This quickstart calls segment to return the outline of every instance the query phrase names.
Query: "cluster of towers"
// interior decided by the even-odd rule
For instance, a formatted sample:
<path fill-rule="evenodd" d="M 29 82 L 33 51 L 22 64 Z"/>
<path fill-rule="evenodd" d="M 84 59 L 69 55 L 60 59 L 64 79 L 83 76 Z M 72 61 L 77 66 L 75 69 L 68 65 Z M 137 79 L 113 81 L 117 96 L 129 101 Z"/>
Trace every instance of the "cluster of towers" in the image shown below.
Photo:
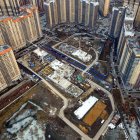
<path fill-rule="evenodd" d="M 126 7 L 123 6 L 123 7 L 118 8 L 114 7 L 112 13 L 112 17 L 111 24 L 110 28 L 109 35 L 116 40 L 116 47 L 114 48 L 116 53 L 118 68 L 125 86 L 127 86 L 127 88 L 133 88 L 138 89 L 140 86 L 140 40 L 139 36 L 137 36 L 135 31 L 134 28 L 137 16 L 137 15 L 139 12 L 138 10 L 136 15 L 135 11 L 132 6 Z M 138 19 L 138 23 L 140 22 Z M 137 11 L 139 8 L 138 6 Z"/>
<path fill-rule="evenodd" d="M 58 24 L 63 23 L 75 23 L 82 24 L 89 27 L 94 28 L 94 26 L 96 22 L 98 15 L 99 6 L 99 2 L 96 0 L 50 0 L 44 3 L 44 7 L 46 15 L 47 23 L 48 27 L 52 27 Z"/>
<path fill-rule="evenodd" d="M 20 7 L 21 1 L 17 0 L 0 0 L 0 91 L 11 85 L 15 81 L 16 81 L 21 78 L 21 74 L 13 51 L 17 51 L 21 49 L 27 45 L 35 41 L 41 37 L 42 37 L 42 33 L 38 9 L 35 5 L 26 5 L 22 4 L 25 6 Z M 35 3 L 35 0 L 31 1 Z"/>
<path fill-rule="evenodd" d="M 38 11 L 36 7 L 32 6 L 25 6 L 20 9 L 20 14 L 16 16 L 4 16 L 0 17 L 0 45 L 7 44 L 11 46 L 13 50 L 18 50 L 26 46 L 27 43 L 30 43 L 36 40 L 42 36 L 41 26 L 40 23 Z"/>

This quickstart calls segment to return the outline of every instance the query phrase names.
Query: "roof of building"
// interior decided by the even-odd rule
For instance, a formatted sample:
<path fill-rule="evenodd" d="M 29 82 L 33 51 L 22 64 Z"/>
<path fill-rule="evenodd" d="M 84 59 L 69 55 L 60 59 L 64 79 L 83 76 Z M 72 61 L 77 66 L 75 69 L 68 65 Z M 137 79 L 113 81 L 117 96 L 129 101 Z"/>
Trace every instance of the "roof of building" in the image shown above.
<path fill-rule="evenodd" d="M 82 103 L 82 107 L 81 105 L 76 111 L 75 109 L 74 113 L 78 119 L 82 119 L 85 115 L 91 108 L 98 100 L 96 97 L 92 96 L 90 96 L 87 100 Z"/>
<path fill-rule="evenodd" d="M 34 51 L 32 51 L 40 57 L 45 57 L 48 53 L 45 51 L 39 48 L 35 49 Z"/>
<path fill-rule="evenodd" d="M 7 45 L 3 45 L 1 46 L 0 47 L 0 55 L 2 55 L 10 51 L 11 50 L 13 49 L 9 46 Z"/>
<path fill-rule="evenodd" d="M 129 47 L 133 50 L 134 54 L 138 57 L 140 57 L 140 40 L 139 42 L 138 37 L 130 37 L 132 38 L 127 38 L 127 42 Z"/>

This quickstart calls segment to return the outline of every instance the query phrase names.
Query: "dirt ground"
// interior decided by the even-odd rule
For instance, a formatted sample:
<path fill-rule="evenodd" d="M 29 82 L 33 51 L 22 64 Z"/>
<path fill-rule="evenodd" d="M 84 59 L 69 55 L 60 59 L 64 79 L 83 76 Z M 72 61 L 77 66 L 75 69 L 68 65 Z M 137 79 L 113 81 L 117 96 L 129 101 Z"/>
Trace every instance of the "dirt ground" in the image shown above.
<path fill-rule="evenodd" d="M 47 104 L 52 107 L 57 108 L 58 111 L 62 106 L 63 105 L 62 100 L 55 95 L 50 92 L 42 82 L 39 83 L 25 94 L 24 95 L 23 97 L 17 100 L 12 104 L 4 110 L 1 112 L 0 113 L 0 131 L 1 133 L 4 127 L 5 129 L 4 123 L 5 125 L 5 121 L 9 119 L 12 115 L 14 113 L 19 109 L 21 105 L 22 105 L 28 101 L 30 100 L 34 102 L 38 105 L 44 109 L 45 109 Z M 46 104 L 44 104 L 45 102 Z"/>

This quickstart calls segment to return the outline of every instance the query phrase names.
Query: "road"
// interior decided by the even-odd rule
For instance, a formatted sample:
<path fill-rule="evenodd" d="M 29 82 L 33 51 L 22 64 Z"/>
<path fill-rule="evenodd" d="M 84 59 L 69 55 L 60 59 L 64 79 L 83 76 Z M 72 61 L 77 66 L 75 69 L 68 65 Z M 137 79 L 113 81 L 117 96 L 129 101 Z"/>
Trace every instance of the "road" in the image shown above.
<path fill-rule="evenodd" d="M 95 78 L 99 80 L 103 80 L 107 78 L 107 75 L 105 75 L 96 70 L 92 67 L 98 59 L 98 54 L 96 50 L 94 49 L 95 54 L 96 52 L 96 57 L 95 59 L 90 66 L 87 67 L 86 65 L 75 59 L 67 55 L 56 49 L 55 50 L 55 46 L 61 45 L 60 44 L 65 42 L 69 40 L 67 39 L 69 39 L 75 36 L 82 35 L 86 35 L 87 33 L 76 33 L 72 35 L 65 39 L 66 40 L 61 41 L 53 46 L 49 46 L 46 44 L 40 46 L 41 48 L 47 51 L 53 55 L 57 58 L 62 58 L 60 59 L 64 60 L 73 66 L 82 71 L 84 71 L 83 75 L 86 72 L 93 76 Z M 51 38 L 49 39 L 54 41 L 54 39 Z"/>
<path fill-rule="evenodd" d="M 64 60 L 75 67 L 83 71 L 87 68 L 87 66 L 83 64 L 75 59 L 74 59 L 63 53 L 55 49 L 50 46 L 46 45 L 40 47 L 42 48 L 42 49 L 48 52 L 54 56 L 59 59 L 62 58 L 60 59 Z M 108 76 L 103 74 L 102 74 L 98 71 L 91 67 L 89 68 L 87 72 L 91 75 L 98 79 L 103 80 Z"/>
<path fill-rule="evenodd" d="M 114 101 L 113 97 L 110 92 L 109 92 L 105 89 L 97 84 L 90 80 L 87 81 L 92 85 L 90 86 L 94 86 L 100 89 L 105 92 L 108 96 L 111 102 L 113 112 L 112 110 L 112 112 L 108 118 L 97 133 L 93 139 L 94 140 L 98 140 L 100 137 L 108 127 L 109 122 L 112 120 L 114 114 L 115 108 Z"/>
<path fill-rule="evenodd" d="M 106 90 L 100 86 L 90 80 L 88 80 L 91 85 L 91 86 L 99 88 L 105 92 L 108 96 L 111 102 L 112 108 L 113 110 L 110 116 L 109 117 L 104 123 L 100 129 L 97 133 L 94 138 L 91 138 L 89 137 L 84 133 L 76 126 L 66 118 L 64 114 L 64 110 L 67 108 L 69 101 L 65 96 L 64 96 L 55 88 L 47 81 L 40 76 L 39 74 L 35 73 L 32 69 L 28 68 L 30 71 L 40 78 L 41 78 L 41 79 L 52 92 L 53 93 L 57 95 L 62 99 L 64 104 L 62 108 L 61 108 L 59 113 L 58 116 L 68 125 L 80 135 L 81 135 L 82 139 L 85 140 L 98 140 L 103 133 L 106 129 L 114 114 L 115 107 L 114 105 L 114 101 L 112 96 L 111 93 L 110 93 Z"/>

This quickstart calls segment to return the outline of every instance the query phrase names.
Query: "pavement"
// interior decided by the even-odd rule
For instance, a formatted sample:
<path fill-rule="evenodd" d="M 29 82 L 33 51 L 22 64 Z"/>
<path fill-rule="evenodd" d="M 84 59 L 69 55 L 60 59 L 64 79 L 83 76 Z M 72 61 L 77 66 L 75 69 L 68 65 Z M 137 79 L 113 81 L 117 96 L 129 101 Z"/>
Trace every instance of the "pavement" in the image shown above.
<path fill-rule="evenodd" d="M 68 125 L 80 135 L 81 135 L 82 139 L 85 140 L 98 140 L 100 137 L 108 127 L 109 122 L 110 122 L 113 117 L 115 108 L 114 103 L 113 97 L 112 97 L 111 93 L 106 90 L 92 81 L 90 80 L 87 81 L 91 84 L 91 86 L 99 88 L 105 92 L 108 96 L 111 102 L 112 108 L 113 110 L 110 116 L 109 117 L 104 123 L 100 129 L 96 134 L 94 137 L 95 138 L 91 138 L 80 130 L 80 129 L 67 119 L 64 114 L 64 110 L 67 108 L 69 100 L 64 96 L 55 88 L 47 81 L 44 79 L 39 75 L 32 70 L 33 69 L 28 68 L 28 69 L 40 78 L 52 92 L 53 93 L 57 95 L 62 99 L 64 104 L 62 108 L 61 108 L 59 113 L 58 116 Z"/>

